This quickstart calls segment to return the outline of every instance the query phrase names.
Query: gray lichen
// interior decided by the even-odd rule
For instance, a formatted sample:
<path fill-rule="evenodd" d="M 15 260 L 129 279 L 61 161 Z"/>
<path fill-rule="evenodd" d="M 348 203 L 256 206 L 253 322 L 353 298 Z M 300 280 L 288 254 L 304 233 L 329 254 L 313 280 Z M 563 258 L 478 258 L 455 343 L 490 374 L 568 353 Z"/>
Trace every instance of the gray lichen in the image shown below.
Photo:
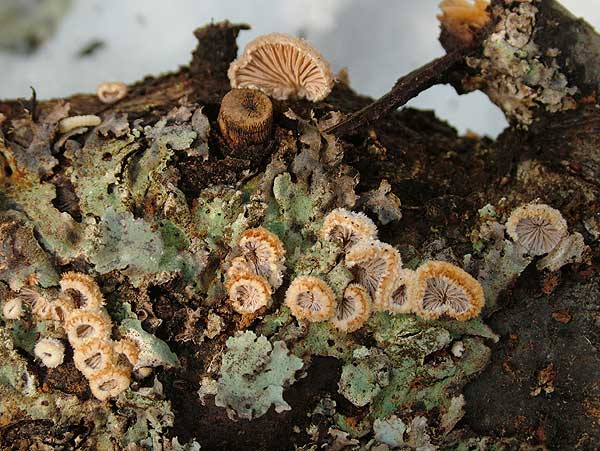
<path fill-rule="evenodd" d="M 573 96 L 578 88 L 572 85 L 562 71 L 558 59 L 558 51 L 542 54 L 543 50 L 536 35 L 536 17 L 538 13 L 537 0 L 527 0 L 516 2 L 506 0 L 495 5 L 492 10 L 495 27 L 483 44 L 483 55 L 479 58 L 472 57 L 467 60 L 469 66 L 478 72 L 476 76 L 463 79 L 463 85 L 467 90 L 481 89 L 502 109 L 508 119 L 525 126 L 533 122 L 537 107 L 552 113 L 575 108 Z"/>
<path fill-rule="evenodd" d="M 228 408 L 228 414 L 233 418 L 238 417 L 250 420 L 265 414 L 273 404 L 276 413 L 292 409 L 283 398 L 283 387 L 293 382 L 295 378 L 295 373 L 303 367 L 303 361 L 296 356 L 290 355 L 285 343 L 281 341 L 269 342 L 265 336 L 256 336 L 251 330 L 227 339 L 227 351 L 223 354 L 220 373 L 220 377 L 217 382 L 217 389 L 215 397 L 215 405 Z"/>

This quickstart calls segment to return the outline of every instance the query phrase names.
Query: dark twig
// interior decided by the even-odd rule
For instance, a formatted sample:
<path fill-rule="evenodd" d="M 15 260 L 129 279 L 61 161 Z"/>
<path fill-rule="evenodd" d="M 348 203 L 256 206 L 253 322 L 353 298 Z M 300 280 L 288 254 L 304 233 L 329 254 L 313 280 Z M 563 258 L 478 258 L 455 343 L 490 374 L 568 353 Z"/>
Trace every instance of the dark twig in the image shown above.
<path fill-rule="evenodd" d="M 389 92 L 374 102 L 357 111 L 341 122 L 329 128 L 326 132 L 341 136 L 349 134 L 358 128 L 378 120 L 390 112 L 405 104 L 420 93 L 429 88 L 444 81 L 448 73 L 454 68 L 457 63 L 461 62 L 468 52 L 467 48 L 461 48 L 434 60 L 399 79 Z"/>
<path fill-rule="evenodd" d="M 30 106 L 31 117 L 33 122 L 37 122 L 38 118 L 38 109 L 37 94 L 35 89 L 31 85 L 30 87 L 32 94 L 29 102 Z"/>

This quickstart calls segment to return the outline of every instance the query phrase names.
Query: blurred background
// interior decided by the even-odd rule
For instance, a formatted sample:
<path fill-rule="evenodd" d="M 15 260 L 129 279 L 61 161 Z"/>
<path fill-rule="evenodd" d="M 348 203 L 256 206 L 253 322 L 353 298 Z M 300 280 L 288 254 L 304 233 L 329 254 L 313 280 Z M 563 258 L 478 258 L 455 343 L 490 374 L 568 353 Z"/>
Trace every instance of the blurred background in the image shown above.
<path fill-rule="evenodd" d="M 0 98 L 30 97 L 32 85 L 41 99 L 66 96 L 76 92 L 94 92 L 99 82 L 119 80 L 130 83 L 149 75 L 172 71 L 188 62 L 196 41 L 192 33 L 194 29 L 213 20 L 249 23 L 253 29 L 241 33 L 238 43 L 242 47 L 256 36 L 275 31 L 285 32 L 306 38 L 313 43 L 330 62 L 335 72 L 344 67 L 348 69 L 351 85 L 359 92 L 376 97 L 386 92 L 400 76 L 444 53 L 438 41 L 437 0 L 181 0 L 0 0 Z M 494 137 L 507 125 L 500 111 L 480 92 L 459 97 L 450 86 L 437 86 L 423 93 L 408 104 L 423 109 L 431 109 L 463 133 L 468 130 Z M 600 0 L 561 0 L 566 7 L 600 30 Z"/>

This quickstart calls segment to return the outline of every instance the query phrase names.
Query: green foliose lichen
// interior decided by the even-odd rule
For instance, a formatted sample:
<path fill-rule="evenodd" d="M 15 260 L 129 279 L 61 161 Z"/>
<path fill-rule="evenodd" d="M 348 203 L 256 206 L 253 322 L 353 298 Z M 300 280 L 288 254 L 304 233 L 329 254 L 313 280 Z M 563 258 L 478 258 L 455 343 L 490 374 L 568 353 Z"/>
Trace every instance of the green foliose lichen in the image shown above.
<path fill-rule="evenodd" d="M 284 342 L 276 341 L 271 344 L 266 337 L 262 336 L 257 337 L 253 332 L 248 331 L 227 339 L 227 351 L 223 354 L 215 401 L 216 406 L 226 407 L 230 416 L 250 419 L 263 416 L 272 404 L 278 413 L 291 408 L 283 398 L 283 387 L 293 382 L 295 378 L 295 373 L 304 366 L 302 360 L 290 354 Z"/>

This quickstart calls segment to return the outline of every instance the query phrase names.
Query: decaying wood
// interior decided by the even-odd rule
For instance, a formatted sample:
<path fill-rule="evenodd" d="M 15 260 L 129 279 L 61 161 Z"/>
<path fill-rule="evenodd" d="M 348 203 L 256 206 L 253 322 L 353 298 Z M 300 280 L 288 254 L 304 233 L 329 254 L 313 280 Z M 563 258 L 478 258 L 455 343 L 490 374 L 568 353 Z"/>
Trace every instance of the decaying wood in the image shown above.
<path fill-rule="evenodd" d="M 473 76 L 473 69 L 464 64 L 465 50 L 450 49 L 453 44 L 443 38 L 451 53 L 398 80 L 391 92 L 375 103 L 339 83 L 328 98 L 317 104 L 301 101 L 274 102 L 275 140 L 299 133 L 284 114 L 289 108 L 302 117 L 321 116 L 330 111 L 341 111 L 347 119 L 328 129 L 340 139 L 345 149 L 344 162 L 356 169 L 360 175 L 359 192 L 376 189 L 384 178 L 402 203 L 402 220 L 382 227 L 381 237 L 399 248 L 407 262 L 414 255 L 433 255 L 441 249 L 450 248 L 454 259 L 473 251 L 470 234 L 479 221 L 478 210 L 489 203 L 501 209 L 499 215 L 507 215 L 513 207 L 538 198 L 561 210 L 573 230 L 582 233 L 592 252 L 589 262 L 566 267 L 554 274 L 529 268 L 501 298 L 496 312 L 490 312 L 488 323 L 502 338 L 492 346 L 492 361 L 486 370 L 464 389 L 467 403 L 464 430 L 496 438 L 515 437 L 524 449 L 596 449 L 600 440 L 600 275 L 596 267 L 600 253 L 600 116 L 596 94 L 600 85 L 600 37 L 584 22 L 574 18 L 554 0 L 535 2 L 540 11 L 535 29 L 544 51 L 558 49 L 558 62 L 570 84 L 578 88 L 573 108 L 560 112 L 535 111 L 535 121 L 526 128 L 514 123 L 495 140 L 484 137 L 458 135 L 454 129 L 430 113 L 397 108 L 433 84 L 448 81 L 463 92 L 465 77 Z M 8 142 L 19 133 L 10 124 L 19 119 L 36 117 L 63 100 L 70 102 L 72 114 L 128 113 L 129 120 L 151 125 L 184 101 L 200 104 L 212 125 L 209 159 L 178 155 L 174 164 L 180 175 L 179 187 L 190 204 L 204 187 L 219 184 L 233 185 L 248 174 L 263 171 L 274 148 L 267 145 L 231 152 L 215 126 L 221 98 L 229 89 L 226 69 L 237 53 L 236 36 L 248 26 L 219 23 L 196 30 L 199 42 L 189 66 L 158 78 L 149 77 L 131 86 L 129 96 L 114 105 L 104 105 L 93 95 L 78 94 L 66 99 L 42 101 L 9 100 L 0 102 L 0 129 Z M 176 343 L 173 337 L 181 331 L 183 305 L 164 286 L 153 291 L 154 310 L 161 321 L 153 332 L 170 343 L 182 361 L 182 368 L 161 375 L 166 397 L 172 402 L 176 422 L 171 433 L 182 441 L 195 437 L 205 449 L 292 449 L 297 439 L 290 435 L 293 425 L 309 426 L 306 416 L 326 394 L 337 402 L 346 416 L 361 413 L 336 393 L 341 367 L 334 358 L 316 358 L 306 378 L 293 385 L 285 396 L 293 410 L 279 414 L 272 412 L 252 421 L 232 422 L 219 407 L 202 406 L 196 394 L 199 382 L 197 376 L 206 366 L 191 343 Z M 40 422 L 0 428 L 0 448 L 13 449 L 30 434 L 43 437 L 50 425 Z M 39 375 L 49 386 L 69 392 L 70 376 L 51 373 Z M 493 7 L 504 8 L 509 2 L 494 0 Z M 535 392 L 542 383 L 547 390 Z"/>

